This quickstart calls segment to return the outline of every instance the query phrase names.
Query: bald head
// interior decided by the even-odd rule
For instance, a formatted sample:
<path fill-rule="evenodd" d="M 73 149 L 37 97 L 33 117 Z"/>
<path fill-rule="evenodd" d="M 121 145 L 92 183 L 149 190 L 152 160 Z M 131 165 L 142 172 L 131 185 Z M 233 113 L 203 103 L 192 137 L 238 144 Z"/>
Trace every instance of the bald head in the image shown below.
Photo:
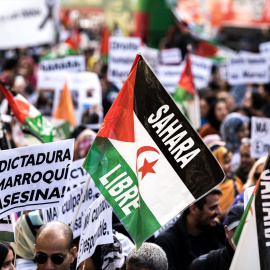
<path fill-rule="evenodd" d="M 64 223 L 57 221 L 51 221 L 41 226 L 36 235 L 36 239 L 35 240 L 37 244 L 38 237 L 41 235 L 44 236 L 49 240 L 51 238 L 55 238 L 55 235 L 66 239 L 67 248 L 70 249 L 72 248 L 73 240 L 73 233 L 70 227 L 68 226 Z"/>

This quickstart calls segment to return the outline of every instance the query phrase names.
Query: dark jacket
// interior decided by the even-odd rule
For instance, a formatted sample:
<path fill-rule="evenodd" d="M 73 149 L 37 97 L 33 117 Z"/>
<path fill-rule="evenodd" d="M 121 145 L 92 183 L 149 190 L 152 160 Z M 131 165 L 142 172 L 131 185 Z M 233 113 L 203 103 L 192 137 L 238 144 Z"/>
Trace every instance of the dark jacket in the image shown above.
<path fill-rule="evenodd" d="M 216 254 L 219 255 L 219 259 L 217 260 L 218 264 L 218 265 L 215 266 L 215 270 L 229 270 L 234 254 L 234 251 L 227 240 L 226 238 L 226 246 L 220 250 L 220 252 Z M 190 266 L 190 270 L 212 270 L 208 268 L 210 263 L 208 258 L 209 256 L 209 254 L 205 254 L 195 259 Z"/>
<path fill-rule="evenodd" d="M 183 270 L 187 269 L 192 261 L 199 256 L 206 253 L 210 252 L 211 250 L 218 249 L 224 247 L 225 232 L 223 227 L 221 224 L 217 223 L 216 227 L 210 227 L 205 229 L 204 234 L 206 241 L 202 242 L 200 247 L 206 251 L 200 254 L 195 254 L 193 250 L 198 250 L 197 247 L 192 247 L 191 236 L 188 235 L 186 225 L 186 215 L 184 212 L 177 221 L 169 228 L 164 232 L 159 235 L 156 240 L 156 244 L 163 248 L 167 256 L 168 260 L 169 266 L 168 270 Z"/>

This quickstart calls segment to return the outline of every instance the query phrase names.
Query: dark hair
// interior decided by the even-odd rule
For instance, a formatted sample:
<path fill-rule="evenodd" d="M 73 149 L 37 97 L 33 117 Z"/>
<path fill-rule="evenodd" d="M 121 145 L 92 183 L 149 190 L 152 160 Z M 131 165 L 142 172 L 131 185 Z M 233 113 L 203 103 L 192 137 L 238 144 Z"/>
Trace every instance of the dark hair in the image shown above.
<path fill-rule="evenodd" d="M 226 103 L 224 99 L 215 99 L 217 100 L 213 100 L 210 107 L 207 117 L 208 120 L 210 124 L 218 130 L 219 130 L 221 123 L 216 117 L 215 110 L 218 104 L 219 103 L 221 102 Z"/>
<path fill-rule="evenodd" d="M 14 251 L 12 247 L 6 242 L 2 241 L 0 241 L 0 268 L 2 268 L 4 262 L 8 254 L 9 250 L 12 250 L 13 254 L 14 257 Z"/>

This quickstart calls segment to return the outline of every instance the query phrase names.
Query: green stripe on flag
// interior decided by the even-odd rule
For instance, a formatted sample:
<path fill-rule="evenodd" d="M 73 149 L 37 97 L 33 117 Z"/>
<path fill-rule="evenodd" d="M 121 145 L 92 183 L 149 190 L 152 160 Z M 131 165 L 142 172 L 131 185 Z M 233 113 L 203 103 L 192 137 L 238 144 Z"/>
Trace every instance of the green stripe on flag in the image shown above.
<path fill-rule="evenodd" d="M 177 85 L 176 91 L 173 96 L 173 99 L 177 102 L 182 103 L 183 101 L 187 101 L 195 99 L 194 98 L 194 96 L 189 92 L 183 88 L 178 86 Z"/>
<path fill-rule="evenodd" d="M 245 210 L 238 225 L 236 230 L 233 236 L 233 241 L 236 246 L 237 246 L 242 232 L 244 226 L 249 212 L 250 210 L 251 205 L 254 198 L 254 194 L 252 194 Z M 253 211 L 255 210 L 254 208 Z"/>
<path fill-rule="evenodd" d="M 118 217 L 119 217 L 136 242 L 137 247 L 140 247 L 144 240 L 145 240 L 161 227 L 161 226 L 153 214 L 140 196 L 136 194 L 136 190 L 138 190 L 138 181 L 134 172 L 123 158 L 112 144 L 109 139 L 105 138 L 97 137 L 94 142 L 89 153 L 86 158 L 83 166 L 88 172 L 105 198 L 110 203 Z M 136 205 L 138 201 L 138 196 L 139 196 L 139 207 Z M 129 198 L 126 196 L 130 194 Z"/>
<path fill-rule="evenodd" d="M 3 241 L 11 242 L 15 242 L 14 233 L 15 232 L 1 231 L 0 234 L 0 240 Z"/>

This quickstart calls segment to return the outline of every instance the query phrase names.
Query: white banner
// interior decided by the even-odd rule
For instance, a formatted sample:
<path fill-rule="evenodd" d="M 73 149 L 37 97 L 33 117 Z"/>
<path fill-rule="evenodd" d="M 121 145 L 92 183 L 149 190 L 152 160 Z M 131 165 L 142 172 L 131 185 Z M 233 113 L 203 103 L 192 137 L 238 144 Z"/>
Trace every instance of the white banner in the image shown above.
<path fill-rule="evenodd" d="M 171 48 L 169 49 L 164 49 L 160 51 L 160 63 L 166 65 L 170 65 L 174 64 L 178 65 L 180 64 L 182 60 L 182 56 L 181 51 L 179 48 Z"/>
<path fill-rule="evenodd" d="M 137 53 L 138 53 L 140 48 L 141 42 L 140 38 L 134 37 L 123 37 L 113 36 L 109 38 L 109 49 L 108 72 L 108 79 L 113 82 L 117 82 L 120 81 L 124 82 L 126 80 L 135 58 Z"/>
<path fill-rule="evenodd" d="M 98 199 L 96 199 L 90 207 L 86 211 L 83 216 L 82 223 L 82 227 L 80 240 L 77 261 L 77 267 L 83 261 L 93 255 L 97 245 L 113 243 L 112 224 L 112 209 L 109 203 L 105 199 L 102 194 Z"/>
<path fill-rule="evenodd" d="M 71 94 L 75 111 L 76 125 L 83 124 L 92 129 L 98 129 L 101 124 L 103 119 L 102 98 L 102 92 L 100 82 L 98 77 L 96 73 L 88 72 L 81 72 L 77 73 L 65 71 L 53 72 L 45 72 L 40 70 L 38 73 L 38 89 L 42 94 L 49 102 L 52 106 L 49 111 L 50 115 L 48 116 L 52 116 L 58 104 L 60 97 L 62 91 L 64 86 L 65 80 L 67 80 L 69 90 Z M 41 112 L 44 116 L 44 114 L 41 107 L 37 107 Z"/>
<path fill-rule="evenodd" d="M 0 49 L 6 49 L 40 45 L 43 44 L 50 44 L 55 42 L 57 26 L 59 22 L 60 0 L 0 0 L 0 28 L 1 32 Z"/>
<path fill-rule="evenodd" d="M 43 209 L 43 213 L 44 223 L 51 222 L 49 221 L 56 220 L 60 221 L 70 226 L 71 226 L 76 210 L 80 201 L 81 196 L 85 185 L 83 184 L 73 189 L 66 193 L 63 205 L 58 207 L 54 207 L 46 209 Z M 87 208 L 100 196 L 100 192 L 92 179 L 89 184 L 84 197 L 74 224 L 73 231 L 73 237 L 75 238 L 81 235 L 82 219 L 83 215 Z"/>
<path fill-rule="evenodd" d="M 74 139 L 55 142 L 1 151 L 0 152 L 0 188 L 1 192 L 0 203 L 0 218 L 8 215 L 8 214 L 22 210 L 28 210 L 45 208 L 49 205 L 57 206 L 62 205 L 65 191 L 70 172 L 70 165 L 73 159 Z"/>
<path fill-rule="evenodd" d="M 180 79 L 184 66 L 183 64 L 179 65 L 159 65 L 158 69 L 158 73 L 157 76 L 159 80 L 162 84 L 168 93 L 173 94 L 175 93 L 176 89 L 176 87 Z"/>
<path fill-rule="evenodd" d="M 70 177 L 68 182 L 67 191 L 69 191 L 74 188 L 75 188 L 80 185 L 85 183 L 90 176 L 84 168 L 82 168 L 82 165 L 85 159 L 83 158 L 72 162 L 70 169 Z"/>
<path fill-rule="evenodd" d="M 191 55 L 192 71 L 194 84 L 196 89 L 198 90 L 202 88 L 207 87 L 211 77 L 211 73 L 213 62 L 212 60 L 207 58 L 194 55 Z"/>
<path fill-rule="evenodd" d="M 234 85 L 240 84 L 257 83 L 269 83 L 269 62 L 265 55 L 261 54 L 257 54 L 243 53 L 243 52 L 237 56 L 232 57 L 228 60 L 227 77 L 229 84 Z"/>
<path fill-rule="evenodd" d="M 62 71 L 64 70 L 74 72 L 81 72 L 86 71 L 85 63 L 85 59 L 83 55 L 75 55 L 73 56 L 67 56 L 63 58 L 46 60 L 40 62 L 40 70 L 49 72 Z"/>
<path fill-rule="evenodd" d="M 252 117 L 251 120 L 251 157 L 255 158 L 259 158 L 264 156 L 268 156 L 270 149 L 270 139 L 269 141 L 270 135 L 270 120 L 269 118 L 257 117 Z"/>

